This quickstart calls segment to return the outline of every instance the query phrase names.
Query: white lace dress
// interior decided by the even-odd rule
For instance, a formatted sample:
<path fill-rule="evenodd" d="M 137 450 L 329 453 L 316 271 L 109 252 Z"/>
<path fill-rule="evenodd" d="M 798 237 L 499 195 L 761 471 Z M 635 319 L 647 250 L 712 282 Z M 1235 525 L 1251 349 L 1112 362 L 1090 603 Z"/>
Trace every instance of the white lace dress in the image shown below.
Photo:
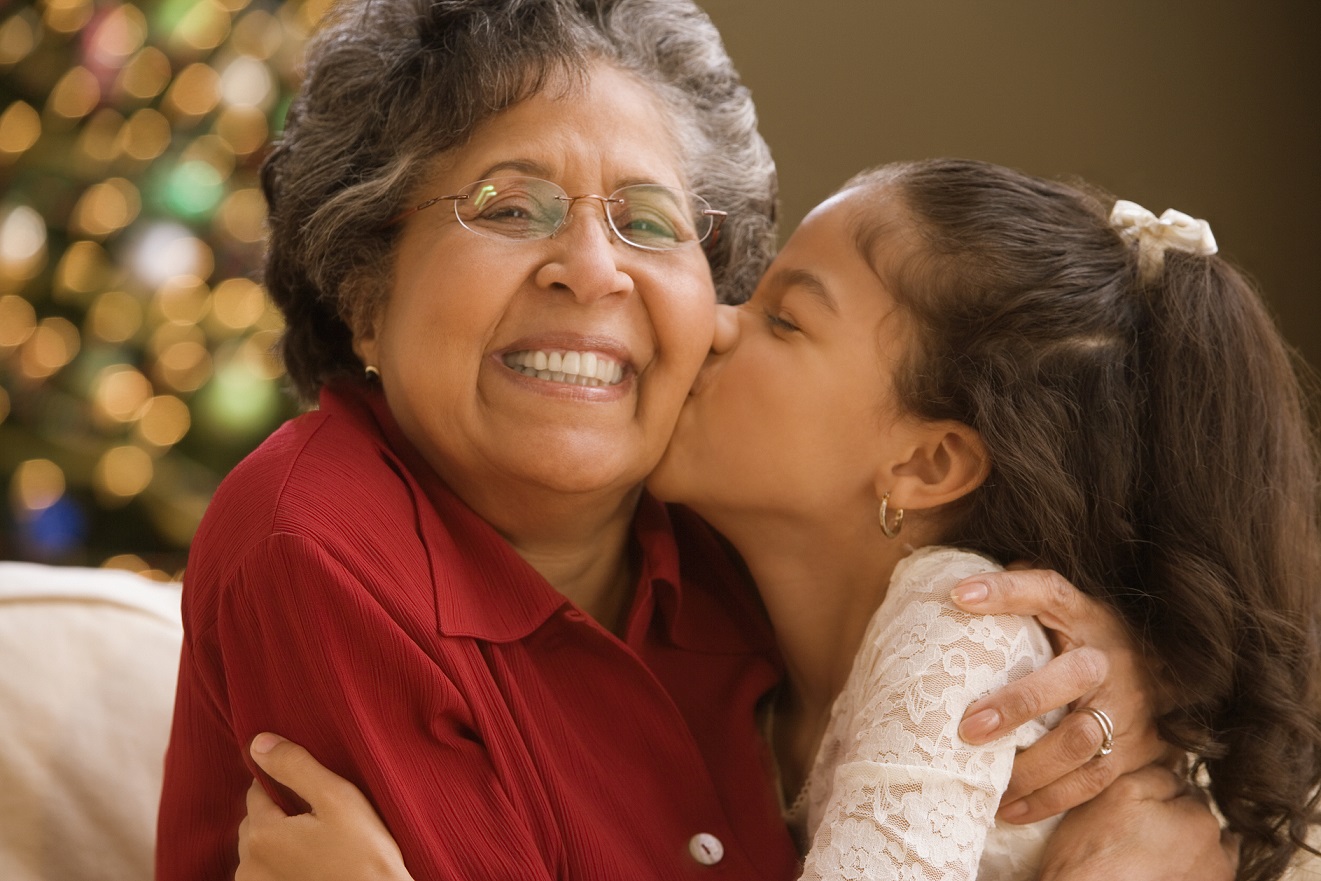
<path fill-rule="evenodd" d="M 902 879 L 906 881 L 1004 881 L 1033 878 L 1054 820 L 1024 826 L 996 825 L 994 815 L 1007 784 L 1015 752 L 1039 739 L 1060 717 L 1037 720 L 989 746 L 970 746 L 959 739 L 956 728 L 968 704 L 1046 663 L 1053 654 L 1043 630 L 1032 618 L 1013 616 L 975 617 L 959 611 L 949 600 L 949 591 L 963 577 L 999 567 L 980 555 L 946 547 L 925 547 L 897 565 L 888 593 L 871 621 L 849 677 L 832 708 L 830 721 L 794 817 L 810 844 L 802 879 Z"/>

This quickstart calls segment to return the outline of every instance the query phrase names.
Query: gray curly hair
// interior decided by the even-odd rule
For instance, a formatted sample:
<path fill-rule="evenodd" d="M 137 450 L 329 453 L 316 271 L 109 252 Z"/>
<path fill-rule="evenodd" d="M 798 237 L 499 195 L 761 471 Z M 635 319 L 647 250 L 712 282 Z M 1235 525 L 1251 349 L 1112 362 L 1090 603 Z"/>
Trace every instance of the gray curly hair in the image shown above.
<path fill-rule="evenodd" d="M 262 183 L 269 209 L 269 243 L 263 280 L 287 322 L 280 349 L 296 391 L 309 401 L 333 375 L 360 374 L 362 365 L 352 350 L 352 325 L 379 307 L 391 271 L 390 257 L 397 233 L 385 226 L 425 174 L 428 158 L 464 143 L 480 123 L 562 79 L 582 81 L 592 64 L 603 61 L 630 73 L 654 90 L 673 118 L 690 188 L 730 215 L 708 256 L 718 295 L 724 303 L 744 300 L 775 253 L 776 175 L 768 148 L 758 133 L 754 106 L 709 18 L 689 0 L 344 0 L 308 45 L 304 85 L 289 110 L 285 132 L 262 167 Z"/>

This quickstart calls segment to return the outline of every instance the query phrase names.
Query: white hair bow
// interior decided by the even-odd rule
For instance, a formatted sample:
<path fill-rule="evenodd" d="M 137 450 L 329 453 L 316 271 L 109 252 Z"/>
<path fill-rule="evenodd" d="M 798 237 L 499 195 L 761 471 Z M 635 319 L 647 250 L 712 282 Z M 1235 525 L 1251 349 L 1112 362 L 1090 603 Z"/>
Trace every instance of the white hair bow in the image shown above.
<path fill-rule="evenodd" d="M 1218 248 L 1209 223 L 1173 209 L 1167 209 L 1159 218 L 1149 210 L 1132 201 L 1117 200 L 1112 210 L 1110 222 L 1127 240 L 1137 242 L 1139 247 L 1139 270 L 1142 280 L 1149 281 L 1158 278 L 1163 270 L 1165 250 L 1170 248 L 1207 257 L 1218 252 Z"/>

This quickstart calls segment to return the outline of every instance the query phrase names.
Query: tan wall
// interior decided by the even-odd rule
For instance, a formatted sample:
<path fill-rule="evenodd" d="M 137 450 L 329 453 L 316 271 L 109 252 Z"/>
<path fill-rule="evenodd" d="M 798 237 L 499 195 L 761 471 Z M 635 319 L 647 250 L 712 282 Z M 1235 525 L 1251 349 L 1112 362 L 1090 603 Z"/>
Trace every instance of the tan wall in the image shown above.
<path fill-rule="evenodd" d="M 1317 368 L 1321 365 L 1321 12 L 1315 0 L 736 0 L 700 0 L 719 27 L 761 110 L 762 127 L 780 166 L 786 234 L 807 210 L 855 171 L 888 160 L 944 155 L 986 159 L 1048 176 L 1080 175 L 1157 212 L 1171 206 L 1211 221 L 1223 253 L 1258 279 L 1287 336 Z"/>

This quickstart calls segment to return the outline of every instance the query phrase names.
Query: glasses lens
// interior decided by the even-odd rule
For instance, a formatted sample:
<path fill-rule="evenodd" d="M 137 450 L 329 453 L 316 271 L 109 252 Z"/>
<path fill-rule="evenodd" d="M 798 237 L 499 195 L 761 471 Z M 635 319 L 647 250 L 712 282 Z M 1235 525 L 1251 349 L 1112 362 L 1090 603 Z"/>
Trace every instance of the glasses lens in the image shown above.
<path fill-rule="evenodd" d="M 460 193 L 467 198 L 455 200 L 455 210 L 460 222 L 472 231 L 485 236 L 523 240 L 544 238 L 553 234 L 565 216 L 567 204 L 559 199 L 565 192 L 551 182 L 534 178 L 518 177 L 505 177 L 479 181 L 468 186 Z"/>
<path fill-rule="evenodd" d="M 710 207 L 701 197 L 676 189 L 658 185 L 642 184 L 623 187 L 612 194 L 608 207 L 612 224 L 617 233 L 630 244 L 649 250 L 666 250 L 704 239 L 710 231 L 713 218 L 701 212 Z"/>

